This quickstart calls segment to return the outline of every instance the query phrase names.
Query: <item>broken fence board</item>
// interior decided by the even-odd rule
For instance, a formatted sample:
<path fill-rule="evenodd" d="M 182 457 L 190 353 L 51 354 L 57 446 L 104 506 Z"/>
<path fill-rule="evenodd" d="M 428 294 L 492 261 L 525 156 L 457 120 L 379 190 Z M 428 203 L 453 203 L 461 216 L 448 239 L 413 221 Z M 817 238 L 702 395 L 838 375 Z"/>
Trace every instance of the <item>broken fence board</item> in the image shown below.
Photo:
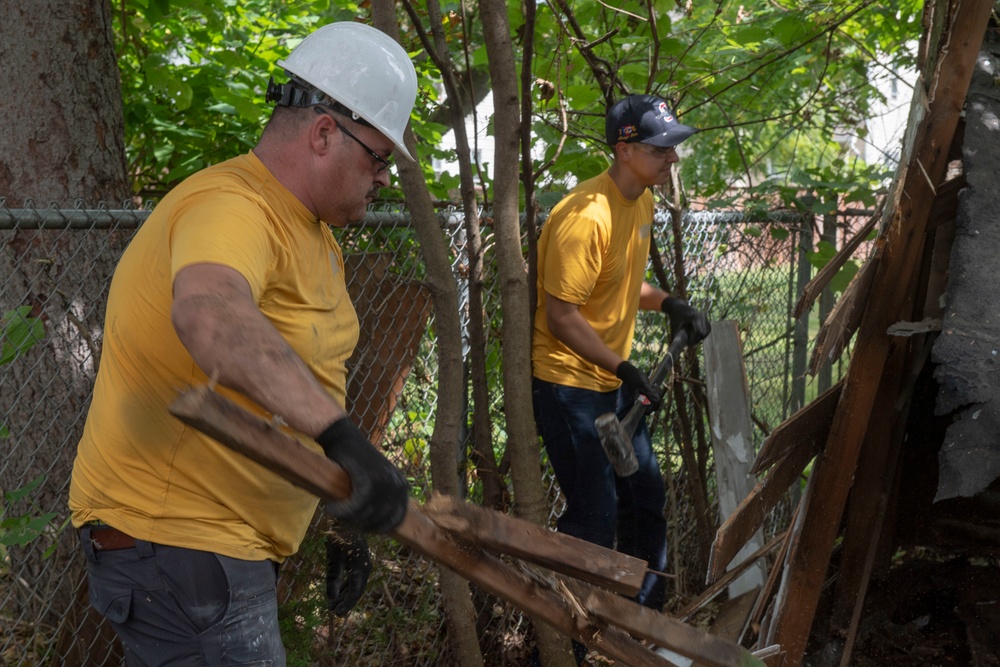
<path fill-rule="evenodd" d="M 494 551 L 517 557 L 628 596 L 634 596 L 639 592 L 648 569 L 646 561 L 561 533 L 441 494 L 435 494 L 422 508 L 428 518 L 443 529 L 455 532 L 461 539 Z"/>
<path fill-rule="evenodd" d="M 676 614 L 677 618 L 684 621 L 688 620 L 706 604 L 716 597 L 730 582 L 741 574 L 743 570 L 772 551 L 784 539 L 785 533 L 775 536 L 772 540 L 752 554 L 738 566 L 726 572 L 709 586 L 697 597 Z"/>
<path fill-rule="evenodd" d="M 815 450 L 805 447 L 801 447 L 793 450 L 771 468 L 763 479 L 718 530 L 710 555 L 707 578 L 709 583 L 719 578 L 725 569 L 746 543 L 764 524 L 768 515 L 781 499 L 791 485 L 796 482 L 809 462 L 816 454 Z"/>
<path fill-rule="evenodd" d="M 751 467 L 751 473 L 758 474 L 786 456 L 791 450 L 804 446 L 814 451 L 818 451 L 827 438 L 844 382 L 840 380 L 784 421 L 767 437 Z"/>
<path fill-rule="evenodd" d="M 351 488 L 349 478 L 342 468 L 321 454 L 313 451 L 272 424 L 248 412 L 206 386 L 201 386 L 182 392 L 170 406 L 170 412 L 186 423 L 280 475 L 292 483 L 323 499 L 342 499 L 348 497 Z M 553 561 L 552 541 L 568 537 L 558 533 L 552 533 L 552 539 L 539 547 L 540 553 L 534 554 L 535 541 L 527 540 L 517 548 L 521 558 L 559 571 L 560 563 Z M 601 550 L 608 552 L 599 559 L 614 573 L 616 563 L 622 563 L 622 569 L 634 570 L 637 559 L 619 553 L 596 545 L 589 545 L 587 553 L 596 559 Z M 519 530 L 532 535 L 539 526 L 504 514 L 508 536 Z M 589 574 L 595 582 L 610 588 L 622 587 L 620 572 L 605 576 L 599 572 Z M 415 513 L 423 516 L 421 505 L 411 502 L 407 516 Z M 573 575 L 580 566 L 575 562 L 566 574 Z M 573 537 L 574 542 L 566 551 L 573 551 L 577 546 Z M 406 521 L 396 532 L 405 532 Z"/>
<path fill-rule="evenodd" d="M 626 665 L 634 667 L 671 667 L 669 663 L 616 627 L 591 623 L 587 613 L 540 577 L 532 577 L 473 545 L 456 540 L 424 515 L 419 504 L 411 500 L 405 519 L 390 535 L 401 543 L 475 583 L 482 589 L 507 601 L 534 618 Z M 350 491 L 349 477 L 339 465 L 203 385 L 184 392 L 169 407 L 171 414 L 288 480 L 326 500 L 347 498 Z M 578 590 L 611 593 L 582 582 L 576 582 Z"/>
<path fill-rule="evenodd" d="M 743 498 L 750 494 L 756 485 L 756 479 L 751 473 L 750 468 L 753 457 L 753 423 L 751 417 L 749 390 L 738 325 L 734 320 L 713 322 L 712 335 L 703 342 L 710 431 L 716 471 L 718 507 L 721 521 L 725 521 L 736 509 Z M 729 597 L 734 598 L 751 589 L 759 589 L 767 576 L 762 563 L 756 563 L 729 584 Z M 740 553 L 744 555 L 763 546 L 764 539 L 761 531 L 756 531 L 745 544 Z M 738 565 L 741 559 L 738 553 L 732 564 Z"/>
<path fill-rule="evenodd" d="M 850 258 L 861 244 L 866 240 L 879 221 L 884 200 L 881 200 L 875 211 L 867 223 L 835 254 L 808 284 L 804 287 L 803 292 L 793 311 L 793 318 L 798 319 L 807 311 L 837 273 Z"/>
<path fill-rule="evenodd" d="M 582 589 L 579 582 L 566 581 L 569 590 L 580 599 L 584 607 L 593 615 L 657 646 L 664 647 L 684 656 L 713 667 L 764 667 L 764 663 L 735 642 L 716 636 L 652 610 L 626 598 L 592 587 L 588 590 Z"/>
<path fill-rule="evenodd" d="M 815 376 L 825 363 L 831 363 L 840 356 L 854 332 L 858 329 L 877 269 L 879 258 L 877 251 L 869 258 L 850 282 L 817 334 L 809 366 L 809 373 Z"/>

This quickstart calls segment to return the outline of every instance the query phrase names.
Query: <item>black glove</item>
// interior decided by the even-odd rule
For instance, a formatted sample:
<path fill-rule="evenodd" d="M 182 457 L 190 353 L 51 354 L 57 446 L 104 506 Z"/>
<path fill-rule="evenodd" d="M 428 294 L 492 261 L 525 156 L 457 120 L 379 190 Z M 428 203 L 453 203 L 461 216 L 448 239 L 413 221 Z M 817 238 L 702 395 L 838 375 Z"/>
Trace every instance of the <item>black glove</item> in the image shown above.
<path fill-rule="evenodd" d="M 346 616 L 349 611 L 355 607 L 366 587 L 372 565 L 368 544 L 364 535 L 349 529 L 342 529 L 329 534 L 326 541 L 327 561 L 326 589 L 328 609 L 338 616 Z"/>
<path fill-rule="evenodd" d="M 326 508 L 329 514 L 365 532 L 388 532 L 400 524 L 405 517 L 408 499 L 408 484 L 402 473 L 383 456 L 348 418 L 344 417 L 329 425 L 316 440 L 322 447 L 327 457 L 342 466 L 351 480 L 352 488 L 350 496 L 345 501 L 328 501 Z"/>
<path fill-rule="evenodd" d="M 661 392 L 650 383 L 646 374 L 627 361 L 622 361 L 616 369 L 616 375 L 633 393 L 633 395 L 644 395 L 649 402 L 646 411 L 647 414 L 658 409 L 662 401 L 662 397 Z"/>
<path fill-rule="evenodd" d="M 688 331 L 688 345 L 696 345 L 709 335 L 711 331 L 711 325 L 706 315 L 692 307 L 683 300 L 673 297 L 666 297 L 661 304 L 661 311 L 668 316 L 671 329 L 675 335 L 682 327 Z"/>

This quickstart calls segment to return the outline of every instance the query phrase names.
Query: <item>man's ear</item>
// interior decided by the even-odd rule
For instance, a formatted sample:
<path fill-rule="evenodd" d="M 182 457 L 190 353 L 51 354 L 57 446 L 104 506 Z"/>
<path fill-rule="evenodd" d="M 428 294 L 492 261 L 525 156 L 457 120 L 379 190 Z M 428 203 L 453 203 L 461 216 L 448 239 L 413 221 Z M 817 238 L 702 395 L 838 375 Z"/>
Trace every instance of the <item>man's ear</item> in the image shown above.
<path fill-rule="evenodd" d="M 333 144 L 332 134 L 336 131 L 337 125 L 337 120 L 328 114 L 322 113 L 317 113 L 317 117 L 310 123 L 309 134 L 310 143 L 314 151 L 318 154 L 323 155 L 331 149 Z"/>

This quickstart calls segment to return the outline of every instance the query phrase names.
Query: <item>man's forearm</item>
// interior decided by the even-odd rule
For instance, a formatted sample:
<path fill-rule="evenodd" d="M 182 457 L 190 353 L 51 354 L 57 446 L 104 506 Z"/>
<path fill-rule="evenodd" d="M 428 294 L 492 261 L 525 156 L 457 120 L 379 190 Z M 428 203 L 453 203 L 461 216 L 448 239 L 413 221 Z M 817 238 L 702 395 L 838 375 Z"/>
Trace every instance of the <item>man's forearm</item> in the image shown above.
<path fill-rule="evenodd" d="M 196 363 L 210 377 L 216 377 L 220 384 L 243 393 L 271 413 L 280 416 L 286 423 L 314 438 L 333 421 L 345 415 L 344 409 L 336 403 L 290 346 L 251 302 L 241 299 L 230 299 L 223 296 L 202 294 L 185 297 L 175 303 L 173 317 L 178 335 Z"/>
<path fill-rule="evenodd" d="M 550 330 L 555 337 L 583 359 L 613 373 L 621 362 L 622 358 L 608 347 L 578 311 L 563 313 L 558 318 L 550 318 L 549 323 Z"/>
<path fill-rule="evenodd" d="M 656 287 L 647 282 L 643 282 L 640 294 L 639 309 L 649 311 L 660 311 L 663 300 L 670 294 Z"/>

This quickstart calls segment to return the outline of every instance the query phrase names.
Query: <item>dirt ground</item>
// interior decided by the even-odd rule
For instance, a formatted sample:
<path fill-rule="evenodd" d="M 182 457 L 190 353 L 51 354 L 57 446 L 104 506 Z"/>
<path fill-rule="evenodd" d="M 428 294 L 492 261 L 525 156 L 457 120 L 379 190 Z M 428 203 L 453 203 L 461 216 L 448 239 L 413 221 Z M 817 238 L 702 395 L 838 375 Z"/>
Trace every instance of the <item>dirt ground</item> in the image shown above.
<path fill-rule="evenodd" d="M 905 557 L 882 579 L 873 583 L 869 590 L 850 663 L 851 667 L 986 667 L 1000 664 L 1000 569 L 997 559 L 958 557 L 943 558 Z M 813 646 L 807 665 L 811 667 L 826 667 L 840 664 L 843 642 L 835 638 L 828 638 L 825 643 Z"/>

